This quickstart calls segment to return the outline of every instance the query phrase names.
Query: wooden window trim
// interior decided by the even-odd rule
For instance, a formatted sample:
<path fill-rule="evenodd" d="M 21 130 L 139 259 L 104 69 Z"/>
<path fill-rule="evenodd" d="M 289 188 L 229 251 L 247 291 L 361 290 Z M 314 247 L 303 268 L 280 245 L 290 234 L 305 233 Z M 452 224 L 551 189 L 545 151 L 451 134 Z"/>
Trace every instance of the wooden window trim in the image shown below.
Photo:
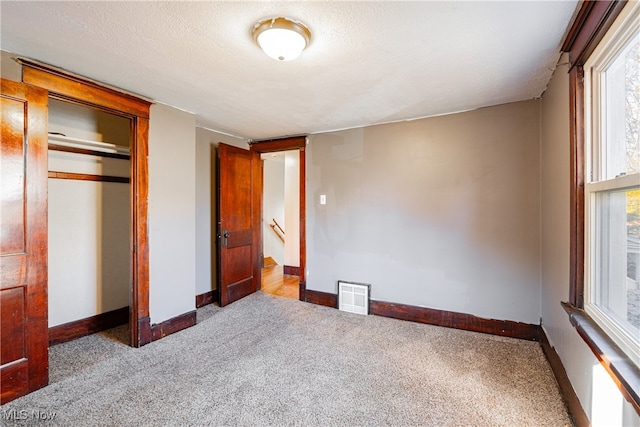
<path fill-rule="evenodd" d="M 585 174 L 585 133 L 584 64 L 603 38 L 625 5 L 627 1 L 584 1 L 562 47 L 563 52 L 569 52 L 570 128 L 570 282 L 569 302 L 561 303 L 576 330 L 612 378 L 624 397 L 640 415 L 640 370 L 584 310 L 585 226 L 584 194 Z"/>
<path fill-rule="evenodd" d="M 600 327 L 585 311 L 574 306 L 568 303 L 562 303 L 563 307 L 569 316 L 571 322 L 579 334 L 592 351 L 598 360 L 612 378 L 625 398 L 634 408 L 639 415 L 640 413 L 640 370 L 619 347 Z"/>
<path fill-rule="evenodd" d="M 570 105 L 570 231 L 570 290 L 569 303 L 578 308 L 583 308 L 584 300 L 584 175 L 585 166 L 584 147 L 585 142 L 584 127 L 584 72 L 583 65 L 616 19 L 626 2 L 616 1 L 585 1 L 580 9 L 563 45 L 562 50 L 569 53 L 570 69 L 569 75 Z"/>

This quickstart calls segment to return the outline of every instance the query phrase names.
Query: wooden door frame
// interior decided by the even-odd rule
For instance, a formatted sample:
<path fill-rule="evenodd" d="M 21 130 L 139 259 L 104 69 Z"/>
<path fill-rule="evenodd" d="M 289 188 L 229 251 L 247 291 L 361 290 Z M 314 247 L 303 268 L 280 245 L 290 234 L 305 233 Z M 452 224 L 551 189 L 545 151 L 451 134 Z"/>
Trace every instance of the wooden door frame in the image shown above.
<path fill-rule="evenodd" d="M 300 280 L 299 291 L 299 300 L 306 301 L 306 152 L 305 152 L 307 136 L 297 136 L 286 138 L 256 141 L 250 142 L 250 150 L 261 154 L 275 152 L 296 150 L 299 151 L 299 189 L 300 193 L 299 198 L 300 209 L 299 214 L 300 225 L 299 226 L 300 248 L 300 271 L 299 276 Z M 260 237 L 260 245 L 263 246 L 262 235 L 262 227 L 259 227 Z M 262 219 L 262 202 L 259 205 L 260 212 L 258 213 Z"/>
<path fill-rule="evenodd" d="M 130 194 L 131 206 L 130 218 L 131 230 L 131 279 L 129 313 L 130 346 L 139 347 L 152 341 L 149 311 L 149 277 L 148 210 L 148 142 L 150 102 L 99 84 L 57 68 L 31 60 L 19 58 L 18 62 L 22 65 L 22 82 L 48 90 L 50 98 L 96 109 L 129 119 L 131 124 L 131 158 L 130 162 L 131 184 Z"/>

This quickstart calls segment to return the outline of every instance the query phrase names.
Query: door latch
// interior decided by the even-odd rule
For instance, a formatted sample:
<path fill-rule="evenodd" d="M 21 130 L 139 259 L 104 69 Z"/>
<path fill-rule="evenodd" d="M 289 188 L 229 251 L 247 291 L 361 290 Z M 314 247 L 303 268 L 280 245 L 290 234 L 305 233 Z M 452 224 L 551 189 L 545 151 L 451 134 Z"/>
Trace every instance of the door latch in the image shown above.
<path fill-rule="evenodd" d="M 221 241 L 222 247 L 227 247 L 228 240 L 229 236 L 229 232 L 226 230 L 222 230 L 221 236 Z"/>

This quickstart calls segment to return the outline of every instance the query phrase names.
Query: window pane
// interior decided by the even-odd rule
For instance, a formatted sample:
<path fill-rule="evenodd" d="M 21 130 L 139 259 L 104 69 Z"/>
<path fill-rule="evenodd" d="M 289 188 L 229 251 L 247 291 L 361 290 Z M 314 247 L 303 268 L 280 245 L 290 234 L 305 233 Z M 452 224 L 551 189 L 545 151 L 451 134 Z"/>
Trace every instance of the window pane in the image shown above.
<path fill-rule="evenodd" d="M 596 262 L 595 281 L 593 289 L 594 303 L 633 336 L 640 339 L 640 253 L 639 249 L 640 231 L 640 188 L 627 191 L 615 191 L 599 193 L 595 195 L 595 256 Z"/>
<path fill-rule="evenodd" d="M 602 174 L 600 179 L 611 179 L 622 174 L 640 173 L 640 36 L 636 34 L 605 71 L 606 115 L 606 143 L 602 148 Z"/>

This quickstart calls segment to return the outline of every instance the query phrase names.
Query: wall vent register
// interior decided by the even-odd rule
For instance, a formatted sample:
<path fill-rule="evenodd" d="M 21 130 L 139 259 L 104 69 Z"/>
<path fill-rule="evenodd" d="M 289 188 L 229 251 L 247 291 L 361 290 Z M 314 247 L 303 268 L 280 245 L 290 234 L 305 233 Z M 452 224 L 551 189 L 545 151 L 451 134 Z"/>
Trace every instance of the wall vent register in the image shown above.
<path fill-rule="evenodd" d="M 338 288 L 339 310 L 358 314 L 369 315 L 370 284 L 355 283 L 340 281 L 338 283 Z"/>

